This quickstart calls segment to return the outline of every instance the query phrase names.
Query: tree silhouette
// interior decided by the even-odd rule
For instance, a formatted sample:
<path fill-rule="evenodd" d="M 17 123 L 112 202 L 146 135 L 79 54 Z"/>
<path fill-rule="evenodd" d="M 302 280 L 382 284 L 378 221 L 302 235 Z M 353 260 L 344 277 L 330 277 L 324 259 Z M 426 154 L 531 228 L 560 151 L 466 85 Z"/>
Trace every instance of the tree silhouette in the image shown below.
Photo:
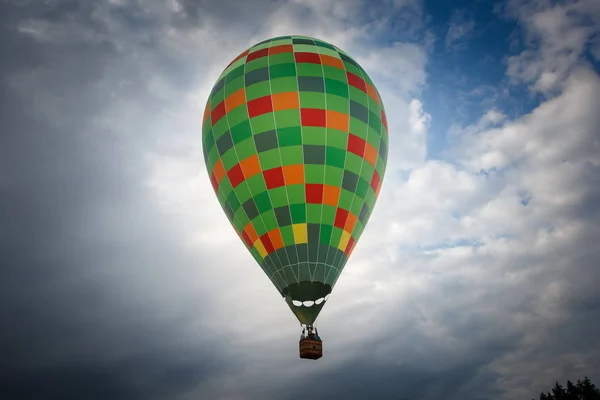
<path fill-rule="evenodd" d="M 587 376 L 582 380 L 578 380 L 576 384 L 572 383 L 569 379 L 566 388 L 557 382 L 555 384 L 550 391 L 540 394 L 539 400 L 600 400 L 600 391 L 590 380 Z"/>

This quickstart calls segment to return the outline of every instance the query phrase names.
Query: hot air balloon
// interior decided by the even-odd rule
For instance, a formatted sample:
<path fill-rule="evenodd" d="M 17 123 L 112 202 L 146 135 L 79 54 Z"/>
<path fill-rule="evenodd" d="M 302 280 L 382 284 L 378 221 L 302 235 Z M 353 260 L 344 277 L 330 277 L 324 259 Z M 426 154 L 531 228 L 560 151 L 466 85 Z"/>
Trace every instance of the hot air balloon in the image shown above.
<path fill-rule="evenodd" d="M 241 240 L 284 299 L 302 326 L 300 357 L 316 359 L 322 356 L 321 341 L 314 327 L 315 320 L 326 303 L 371 214 L 380 190 L 386 167 L 388 147 L 388 133 L 386 116 L 380 95 L 365 70 L 344 51 L 322 40 L 303 36 L 283 36 L 265 40 L 242 52 L 225 68 L 212 89 L 205 108 L 202 135 L 205 164 L 214 190 L 225 213 Z"/>

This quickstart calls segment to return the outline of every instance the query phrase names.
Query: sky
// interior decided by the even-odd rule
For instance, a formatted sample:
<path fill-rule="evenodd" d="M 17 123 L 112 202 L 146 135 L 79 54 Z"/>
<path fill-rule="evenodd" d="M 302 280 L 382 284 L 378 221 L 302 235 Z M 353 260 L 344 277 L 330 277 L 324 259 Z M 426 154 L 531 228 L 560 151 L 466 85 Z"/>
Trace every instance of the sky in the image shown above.
<path fill-rule="evenodd" d="M 600 383 L 600 245 L 600 2 L 593 0 L 562 1 L 296 0 L 104 0 L 8 0 L 0 3 L 0 338 L 0 397 L 8 399 L 233 399 L 366 398 L 422 400 L 531 399 L 555 383 L 587 377 Z M 379 89 L 388 115 L 390 138 L 388 166 L 376 208 L 317 323 L 324 345 L 324 357 L 316 362 L 298 359 L 299 323 L 235 234 L 215 196 L 204 166 L 201 143 L 202 111 L 213 84 L 229 61 L 251 45 L 270 37 L 291 34 L 319 37 L 345 50 L 365 68 Z"/>

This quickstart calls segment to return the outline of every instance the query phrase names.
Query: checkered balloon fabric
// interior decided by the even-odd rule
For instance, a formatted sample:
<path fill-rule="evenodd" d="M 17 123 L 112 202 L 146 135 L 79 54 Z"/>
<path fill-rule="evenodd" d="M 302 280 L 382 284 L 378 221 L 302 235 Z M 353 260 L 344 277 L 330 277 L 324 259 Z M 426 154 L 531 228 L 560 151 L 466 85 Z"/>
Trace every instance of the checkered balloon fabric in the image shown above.
<path fill-rule="evenodd" d="M 213 188 L 228 218 L 245 245 L 279 291 L 295 304 L 320 300 L 329 294 L 363 231 L 375 204 L 386 168 L 388 137 L 386 116 L 379 93 L 363 68 L 347 54 L 335 46 L 313 38 L 298 36 L 277 37 L 259 43 L 237 56 L 222 73 L 209 96 L 203 119 L 203 145 L 205 162 Z M 312 323 L 318 312 L 296 307 L 290 306 L 301 322 Z"/>

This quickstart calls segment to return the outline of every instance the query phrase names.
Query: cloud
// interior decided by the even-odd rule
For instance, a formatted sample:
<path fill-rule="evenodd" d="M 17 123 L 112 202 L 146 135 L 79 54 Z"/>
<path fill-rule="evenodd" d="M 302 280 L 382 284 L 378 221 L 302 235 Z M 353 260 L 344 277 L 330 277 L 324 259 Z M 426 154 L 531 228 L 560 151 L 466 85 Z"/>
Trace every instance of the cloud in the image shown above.
<path fill-rule="evenodd" d="M 579 60 L 568 65 L 553 96 L 525 116 L 509 117 L 500 109 L 490 108 L 476 123 L 456 130 L 443 160 L 428 159 L 426 137 L 436 111 L 425 109 L 418 96 L 426 81 L 427 45 L 381 38 L 392 30 L 392 20 L 380 17 L 383 10 L 356 0 L 341 8 L 338 2 L 175 2 L 122 0 L 100 3 L 70 1 L 54 2 L 52 9 L 38 2 L 0 8 L 0 49 L 2 57 L 0 89 L 4 135 L 0 135 L 0 261 L 3 272 L 0 299 L 5 306 L 0 337 L 7 345 L 0 366 L 7 379 L 1 390 L 9 395 L 144 399 L 229 398 L 299 398 L 309 380 L 315 397 L 364 397 L 425 399 L 528 398 L 560 379 L 599 375 L 597 272 L 600 209 L 597 105 L 600 86 L 598 75 Z M 204 169 L 199 128 L 207 94 L 224 65 L 249 45 L 268 36 L 293 32 L 323 37 L 352 53 L 373 77 L 383 96 L 390 123 L 390 160 L 381 195 L 364 234 L 318 322 L 325 341 L 325 357 L 316 363 L 300 363 L 297 354 L 298 325 L 273 287 L 241 245 L 216 200 Z M 420 4 L 396 1 L 398 13 L 419 14 Z M 546 53 L 535 53 L 532 63 L 539 66 Z"/>
<path fill-rule="evenodd" d="M 582 56 L 590 39 L 600 31 L 600 8 L 595 0 L 579 0 L 549 7 L 542 1 L 534 1 L 526 3 L 516 1 L 508 2 L 507 13 L 517 19 L 525 26 L 527 34 L 526 49 L 519 54 L 508 59 L 508 73 L 514 82 L 523 82 L 530 85 L 531 90 L 540 92 L 548 95 L 557 93 L 560 89 L 572 71 L 586 62 Z"/>
<path fill-rule="evenodd" d="M 474 31 L 475 25 L 475 20 L 467 18 L 465 10 L 455 10 L 451 16 L 448 29 L 445 38 L 445 49 L 454 51 L 466 48 L 466 40 L 468 40 Z"/>

